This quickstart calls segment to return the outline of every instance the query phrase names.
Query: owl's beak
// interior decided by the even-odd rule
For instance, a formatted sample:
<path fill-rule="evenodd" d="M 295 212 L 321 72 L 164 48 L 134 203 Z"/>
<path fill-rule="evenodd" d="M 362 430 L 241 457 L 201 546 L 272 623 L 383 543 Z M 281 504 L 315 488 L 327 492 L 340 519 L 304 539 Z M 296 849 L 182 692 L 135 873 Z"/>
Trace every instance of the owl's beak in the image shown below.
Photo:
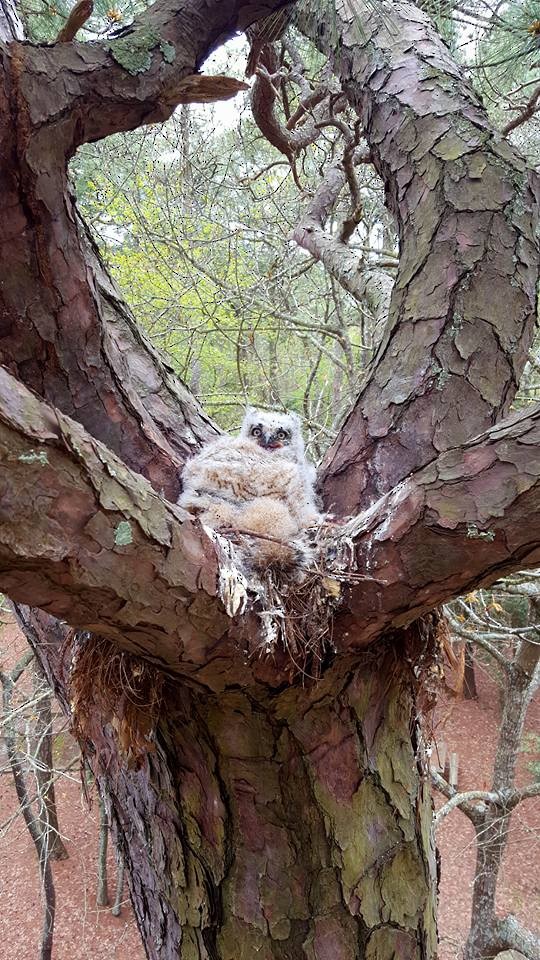
<path fill-rule="evenodd" d="M 269 449 L 277 449 L 282 447 L 283 445 L 279 440 L 275 439 L 273 434 L 268 435 L 264 433 L 261 438 L 261 444 L 264 448 Z"/>

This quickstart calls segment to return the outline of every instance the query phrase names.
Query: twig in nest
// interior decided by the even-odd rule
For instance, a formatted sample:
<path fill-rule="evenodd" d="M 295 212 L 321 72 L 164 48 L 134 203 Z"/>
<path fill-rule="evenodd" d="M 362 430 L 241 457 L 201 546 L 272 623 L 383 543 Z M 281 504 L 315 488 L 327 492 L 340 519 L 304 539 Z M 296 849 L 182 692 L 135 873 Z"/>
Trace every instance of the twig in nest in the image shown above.
<path fill-rule="evenodd" d="M 264 534 L 247 529 L 244 528 L 240 529 L 236 527 L 229 527 L 220 529 L 220 532 L 225 536 L 233 534 L 250 536 L 259 539 L 276 543 L 285 546 L 289 546 L 288 542 L 270 535 Z"/>
<path fill-rule="evenodd" d="M 328 578 L 317 566 L 304 571 L 302 580 L 297 581 L 289 577 L 283 578 L 278 571 L 268 569 L 256 586 L 260 608 L 258 612 L 262 625 L 262 636 L 260 645 L 252 654 L 262 656 L 273 655 L 279 647 L 285 652 L 289 660 L 291 676 L 300 676 L 305 679 L 316 680 L 320 677 L 324 663 L 333 653 L 332 627 L 333 613 L 341 601 L 341 591 L 337 582 Z"/>

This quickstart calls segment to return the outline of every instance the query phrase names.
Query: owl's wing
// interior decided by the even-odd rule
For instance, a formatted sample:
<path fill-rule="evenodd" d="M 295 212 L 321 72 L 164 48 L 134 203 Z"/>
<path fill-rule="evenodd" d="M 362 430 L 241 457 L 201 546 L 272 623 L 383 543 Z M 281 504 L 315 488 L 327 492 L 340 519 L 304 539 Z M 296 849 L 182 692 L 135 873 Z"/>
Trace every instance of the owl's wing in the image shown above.
<path fill-rule="evenodd" d="M 202 497 L 210 497 L 233 503 L 244 502 L 258 496 L 268 495 L 269 483 L 271 486 L 272 472 L 268 464 L 268 455 L 254 442 L 244 438 L 223 437 L 207 446 L 195 457 L 187 463 L 182 474 L 183 490 L 178 502 L 189 509 L 198 509 Z"/>

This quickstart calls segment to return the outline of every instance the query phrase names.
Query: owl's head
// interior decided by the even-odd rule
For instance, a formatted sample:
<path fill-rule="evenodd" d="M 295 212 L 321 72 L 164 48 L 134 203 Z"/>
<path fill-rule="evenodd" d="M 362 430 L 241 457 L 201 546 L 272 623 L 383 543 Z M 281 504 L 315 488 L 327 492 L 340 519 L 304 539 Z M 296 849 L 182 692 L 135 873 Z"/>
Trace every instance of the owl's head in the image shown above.
<path fill-rule="evenodd" d="M 259 410 L 255 408 L 248 408 L 241 427 L 240 433 L 241 437 L 250 439 L 269 452 L 278 452 L 283 456 L 300 462 L 304 457 L 304 444 L 301 432 L 300 418 L 295 414 Z"/>

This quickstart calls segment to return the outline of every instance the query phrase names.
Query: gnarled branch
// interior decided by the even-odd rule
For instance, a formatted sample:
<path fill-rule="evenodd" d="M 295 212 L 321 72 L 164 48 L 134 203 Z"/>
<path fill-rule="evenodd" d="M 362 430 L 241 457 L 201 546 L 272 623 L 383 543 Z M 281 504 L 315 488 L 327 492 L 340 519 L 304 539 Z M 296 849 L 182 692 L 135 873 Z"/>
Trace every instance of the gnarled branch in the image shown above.
<path fill-rule="evenodd" d="M 306 17 L 298 24 L 334 62 L 335 71 L 359 115 L 374 164 L 384 182 L 388 205 L 396 219 L 400 240 L 400 261 L 386 330 L 365 387 L 324 464 L 325 502 L 343 515 L 357 512 L 440 452 L 486 430 L 508 410 L 527 357 L 534 325 L 539 258 L 536 231 L 538 215 L 538 183 L 520 156 L 492 126 L 475 92 L 466 82 L 428 17 L 413 4 L 401 2 L 392 6 L 392 30 L 387 29 L 381 8 L 360 0 L 354 14 L 343 5 L 336 6 L 340 49 Z"/>
<path fill-rule="evenodd" d="M 144 479 L 131 471 L 78 425 L 32 396 L 4 370 L 0 371 L 0 441 L 3 466 L 0 491 L 0 586 L 16 601 L 35 604 L 76 626 L 113 637 L 120 643 L 183 671 L 197 672 L 206 665 L 218 640 L 223 658 L 229 622 L 217 593 L 218 558 L 212 540 L 177 508 L 158 497 Z M 539 564 L 540 555 L 540 461 L 530 455 L 540 438 L 540 408 L 535 413 L 500 426 L 461 449 L 447 452 L 361 515 L 331 532 L 328 559 L 331 573 L 335 551 L 354 549 L 357 573 L 346 570 L 344 601 L 336 632 L 341 647 L 365 646 L 387 628 L 405 625 L 438 604 L 480 583 L 489 583 L 505 572 Z M 351 615 L 355 621 L 354 638 L 346 627 Z"/>

